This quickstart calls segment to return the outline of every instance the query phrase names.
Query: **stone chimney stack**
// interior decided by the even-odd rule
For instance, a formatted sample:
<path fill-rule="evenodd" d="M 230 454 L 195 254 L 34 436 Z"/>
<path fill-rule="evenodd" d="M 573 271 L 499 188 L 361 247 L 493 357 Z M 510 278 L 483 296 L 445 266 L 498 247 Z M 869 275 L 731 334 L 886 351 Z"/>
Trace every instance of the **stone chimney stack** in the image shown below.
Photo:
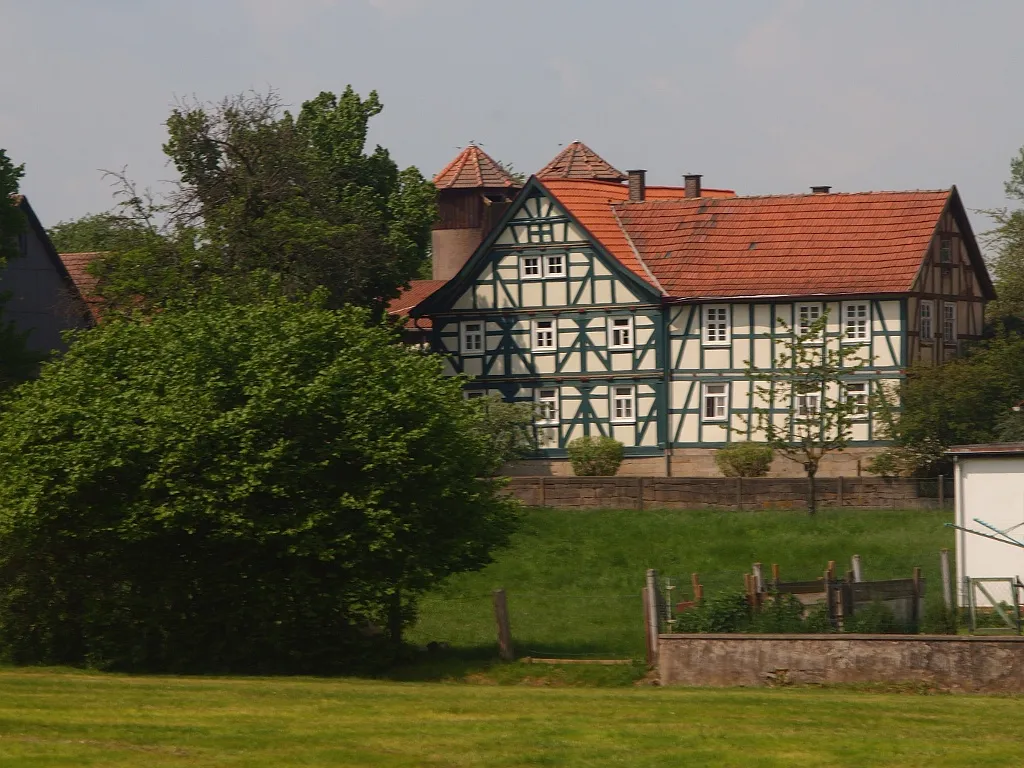
<path fill-rule="evenodd" d="M 831 190 L 831 186 L 825 185 L 819 186 L 812 186 L 811 189 L 812 194 L 829 194 Z"/>
<path fill-rule="evenodd" d="M 701 186 L 702 174 L 687 174 L 684 176 L 685 184 L 685 198 L 700 198 L 702 195 Z"/>
<path fill-rule="evenodd" d="M 646 185 L 645 181 L 646 169 L 627 170 L 629 197 L 629 201 L 634 202 L 644 202 L 646 195 Z"/>

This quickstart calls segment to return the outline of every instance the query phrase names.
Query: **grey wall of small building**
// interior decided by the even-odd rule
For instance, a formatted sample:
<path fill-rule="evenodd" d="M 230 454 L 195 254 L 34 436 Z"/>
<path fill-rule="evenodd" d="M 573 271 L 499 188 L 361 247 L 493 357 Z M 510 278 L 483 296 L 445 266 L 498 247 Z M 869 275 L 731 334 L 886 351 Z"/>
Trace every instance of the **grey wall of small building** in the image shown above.
<path fill-rule="evenodd" d="M 9 261 L 0 272 L 0 294 L 11 294 L 4 309 L 4 320 L 12 321 L 18 329 L 30 331 L 27 342 L 31 350 L 43 353 L 54 350 L 63 351 L 67 348 L 60 334 L 66 330 L 87 328 L 89 323 L 70 281 L 48 245 L 30 226 L 21 240 L 23 255 Z"/>

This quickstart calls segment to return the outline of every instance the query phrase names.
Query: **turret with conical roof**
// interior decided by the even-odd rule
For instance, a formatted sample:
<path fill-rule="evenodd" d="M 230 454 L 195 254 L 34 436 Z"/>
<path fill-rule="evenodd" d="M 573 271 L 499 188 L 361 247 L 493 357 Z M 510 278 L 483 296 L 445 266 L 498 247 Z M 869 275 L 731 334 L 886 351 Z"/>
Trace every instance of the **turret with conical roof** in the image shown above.
<path fill-rule="evenodd" d="M 536 174 L 538 178 L 582 179 L 615 182 L 620 182 L 626 179 L 626 175 L 611 165 L 581 141 L 576 140 L 568 145 L 550 162 Z"/>
<path fill-rule="evenodd" d="M 432 233 L 433 279 L 446 281 L 457 274 L 510 204 L 521 186 L 501 165 L 475 144 L 471 143 L 433 178 L 433 182 L 438 191 L 439 216 Z"/>

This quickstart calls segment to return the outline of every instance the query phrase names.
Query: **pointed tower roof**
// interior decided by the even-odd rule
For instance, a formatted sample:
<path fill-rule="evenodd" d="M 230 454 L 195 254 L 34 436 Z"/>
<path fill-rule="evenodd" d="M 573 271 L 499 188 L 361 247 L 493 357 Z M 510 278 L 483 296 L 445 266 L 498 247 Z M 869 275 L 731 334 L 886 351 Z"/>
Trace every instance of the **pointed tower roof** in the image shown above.
<path fill-rule="evenodd" d="M 498 163 L 475 144 L 470 144 L 442 170 L 434 177 L 433 182 L 438 189 L 461 189 L 518 187 L 520 186 Z"/>
<path fill-rule="evenodd" d="M 582 179 L 620 182 L 626 179 L 626 175 L 612 166 L 586 145 L 577 140 L 569 144 L 549 163 L 537 173 L 538 178 Z"/>

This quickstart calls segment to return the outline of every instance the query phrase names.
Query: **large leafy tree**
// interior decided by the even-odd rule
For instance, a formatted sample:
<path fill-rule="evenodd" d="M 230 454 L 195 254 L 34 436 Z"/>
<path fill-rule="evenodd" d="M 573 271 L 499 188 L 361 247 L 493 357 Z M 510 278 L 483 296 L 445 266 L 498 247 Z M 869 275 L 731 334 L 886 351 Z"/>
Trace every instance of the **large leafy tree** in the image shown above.
<path fill-rule="evenodd" d="M 1024 209 L 1004 208 L 986 212 L 995 219 L 997 226 L 987 234 L 989 245 L 994 248 L 995 258 L 992 267 L 998 298 L 987 309 L 991 319 L 1000 321 L 1017 331 L 1024 330 Z M 1005 184 L 1006 197 L 1019 202 L 1024 200 L 1024 147 L 1010 163 L 1010 178 Z"/>
<path fill-rule="evenodd" d="M 116 213 L 88 214 L 77 219 L 61 221 L 46 231 L 58 253 L 114 252 L 128 248 L 144 233 L 135 222 Z"/>
<path fill-rule="evenodd" d="M 400 169 L 382 146 L 365 152 L 369 121 L 383 109 L 375 91 L 364 99 L 349 87 L 341 94 L 324 93 L 303 104 L 297 115 L 283 109 L 274 93 L 237 96 L 215 105 L 188 103 L 175 108 L 167 122 L 169 137 L 163 148 L 181 177 L 167 197 L 155 203 L 122 179 L 122 215 L 146 233 L 99 265 L 101 293 L 114 304 L 159 303 L 201 293 L 209 278 L 224 278 L 222 285 L 239 285 L 255 272 L 273 273 L 283 291 L 293 296 L 323 285 L 328 291 L 330 305 L 358 304 L 379 312 L 419 270 L 426 257 L 436 209 L 434 187 L 414 168 Z"/>
<path fill-rule="evenodd" d="M 821 460 L 829 453 L 844 450 L 851 442 L 853 420 L 864 413 L 865 404 L 847 396 L 844 383 L 866 365 L 859 348 L 852 345 L 835 344 L 835 340 L 823 340 L 829 315 L 827 311 L 802 332 L 779 319 L 783 339 L 781 350 L 771 369 L 760 369 L 747 361 L 747 374 L 753 383 L 755 396 L 762 405 L 754 408 L 750 426 L 757 431 L 767 445 L 783 457 L 801 464 L 808 479 L 808 511 L 813 516 L 817 508 L 815 481 Z"/>
<path fill-rule="evenodd" d="M 325 310 L 320 297 L 299 301 L 276 299 L 242 305 L 207 301 L 191 309 L 168 308 L 141 322 L 113 318 L 81 337 L 63 358 L 46 365 L 0 418 L 0 645 L 15 661 L 174 670 L 323 671 L 351 665 L 368 626 L 386 626 L 393 640 L 413 617 L 417 596 L 452 573 L 480 568 L 510 532 L 517 508 L 490 476 L 500 458 L 481 423 L 481 409 L 463 399 L 460 380 L 443 376 L 439 360 L 397 344 L 390 330 L 370 324 L 367 309 Z"/>
<path fill-rule="evenodd" d="M 17 196 L 20 181 L 24 173 L 24 165 L 14 165 L 4 149 L 0 148 L 0 270 L 8 260 L 19 255 L 17 236 L 24 232 L 26 227 L 25 217 L 19 209 L 19 202 Z"/>

